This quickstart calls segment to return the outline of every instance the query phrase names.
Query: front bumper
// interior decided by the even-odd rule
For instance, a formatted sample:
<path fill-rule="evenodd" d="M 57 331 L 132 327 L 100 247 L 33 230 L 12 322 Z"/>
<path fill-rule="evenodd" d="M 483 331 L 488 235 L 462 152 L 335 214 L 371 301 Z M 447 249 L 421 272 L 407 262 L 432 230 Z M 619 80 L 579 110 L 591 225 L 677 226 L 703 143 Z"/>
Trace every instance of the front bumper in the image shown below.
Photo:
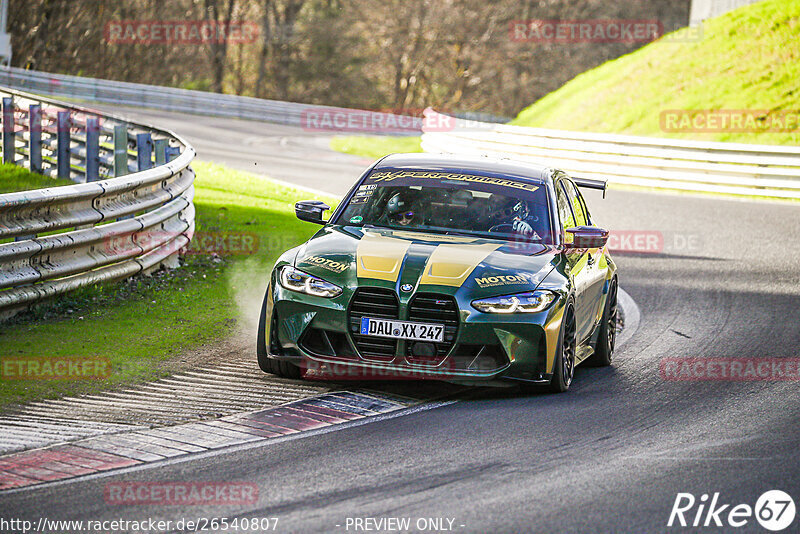
<path fill-rule="evenodd" d="M 265 322 L 267 346 L 269 357 L 291 361 L 304 369 L 307 376 L 340 379 L 378 380 L 399 379 L 430 379 L 472 383 L 503 379 L 532 382 L 549 382 L 564 307 L 560 298 L 549 309 L 537 314 L 485 314 L 471 308 L 468 302 L 458 302 L 459 323 L 446 352 L 425 358 L 414 356 L 414 347 L 405 341 L 397 341 L 393 349 L 379 356 L 366 354 L 354 337 L 348 306 L 350 297 L 344 295 L 331 299 L 306 295 L 284 289 L 278 284 L 272 284 L 268 290 Z M 399 318 L 407 319 L 402 304 Z"/>

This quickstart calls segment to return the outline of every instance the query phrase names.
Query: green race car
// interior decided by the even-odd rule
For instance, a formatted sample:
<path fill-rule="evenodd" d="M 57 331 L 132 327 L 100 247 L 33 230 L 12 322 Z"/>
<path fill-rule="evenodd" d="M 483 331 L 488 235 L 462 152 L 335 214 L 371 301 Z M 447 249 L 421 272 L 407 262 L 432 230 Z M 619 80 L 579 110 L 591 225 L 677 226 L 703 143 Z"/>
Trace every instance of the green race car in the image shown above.
<path fill-rule="evenodd" d="M 266 372 L 292 378 L 375 379 L 435 379 L 467 384 L 485 384 L 499 380 L 546 386 L 558 392 L 568 390 L 577 364 L 609 365 L 614 348 L 617 318 L 617 270 L 606 248 L 608 231 L 595 227 L 577 185 L 605 189 L 605 181 L 573 180 L 560 170 L 503 160 L 398 153 L 375 162 L 362 176 L 326 222 L 322 215 L 331 208 L 320 201 L 299 201 L 295 207 L 299 219 L 323 225 L 306 243 L 282 253 L 271 274 L 260 316 L 257 345 L 258 364 Z"/>

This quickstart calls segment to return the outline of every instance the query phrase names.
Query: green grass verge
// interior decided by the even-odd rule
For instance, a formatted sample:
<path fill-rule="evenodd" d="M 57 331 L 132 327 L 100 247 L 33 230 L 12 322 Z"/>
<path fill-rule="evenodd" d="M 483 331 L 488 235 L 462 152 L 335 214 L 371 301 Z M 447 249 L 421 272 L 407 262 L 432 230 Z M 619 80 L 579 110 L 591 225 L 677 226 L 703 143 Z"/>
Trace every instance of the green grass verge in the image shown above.
<path fill-rule="evenodd" d="M 335 136 L 331 141 L 330 145 L 331 149 L 341 152 L 365 157 L 373 159 L 378 159 L 388 154 L 397 153 L 422 152 L 421 145 L 421 138 L 418 136 Z"/>
<path fill-rule="evenodd" d="M 773 203 L 778 202 L 800 204 L 800 199 L 786 198 L 779 198 L 770 196 L 756 195 L 744 195 L 727 193 L 685 190 L 625 184 L 621 184 L 609 183 L 608 189 L 613 190 L 647 192 L 666 194 L 692 196 L 701 196 L 719 198 L 726 198 L 731 200 L 764 201 Z"/>
<path fill-rule="evenodd" d="M 74 185 L 73 181 L 66 179 L 55 179 L 33 173 L 21 167 L 8 163 L 4 163 L 0 165 L 0 194 L 35 189 L 68 185 Z"/>
<path fill-rule="evenodd" d="M 255 335 L 255 326 L 269 271 L 279 254 L 311 236 L 318 226 L 296 220 L 292 203 L 306 194 L 253 174 L 231 170 L 216 164 L 198 162 L 193 165 L 197 175 L 195 183 L 196 235 L 253 234 L 259 244 L 253 254 L 225 256 L 224 261 L 207 255 L 189 254 L 182 269 L 111 284 L 94 286 L 66 296 L 0 326 L 0 360 L 33 357 L 64 358 L 77 357 L 108 358 L 114 371 L 109 378 L 77 381 L 0 379 L 0 407 L 19 402 L 97 391 L 159 377 L 168 373 L 169 360 L 188 350 L 232 334 L 238 328 L 250 335 Z M 336 198 L 322 198 L 335 207 Z"/>
<path fill-rule="evenodd" d="M 661 130 L 660 117 L 663 110 L 788 110 L 798 113 L 800 59 L 800 3 L 783 0 L 766 0 L 706 21 L 702 27 L 702 37 L 691 42 L 677 42 L 679 38 L 667 36 L 634 52 L 579 75 L 560 89 L 549 94 L 521 112 L 513 124 L 557 129 L 769 144 L 799 144 L 800 131 L 769 133 L 671 133 Z"/>

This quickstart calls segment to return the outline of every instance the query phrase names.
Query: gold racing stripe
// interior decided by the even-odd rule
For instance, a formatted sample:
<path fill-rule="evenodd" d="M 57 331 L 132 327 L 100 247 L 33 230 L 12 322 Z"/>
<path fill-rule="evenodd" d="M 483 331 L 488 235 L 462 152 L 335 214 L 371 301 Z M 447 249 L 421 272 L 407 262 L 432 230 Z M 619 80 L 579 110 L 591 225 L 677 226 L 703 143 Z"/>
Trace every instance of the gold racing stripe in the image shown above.
<path fill-rule="evenodd" d="M 544 327 L 546 338 L 547 348 L 546 355 L 546 368 L 548 373 L 553 373 L 554 371 L 553 367 L 556 350 L 558 342 L 560 329 L 562 320 L 566 306 L 563 306 L 551 319 Z"/>
<path fill-rule="evenodd" d="M 419 283 L 460 287 L 473 270 L 489 255 L 503 245 L 488 243 L 479 245 L 453 244 L 443 244 L 438 246 L 428 259 Z"/>
<path fill-rule="evenodd" d="M 362 278 L 378 279 L 393 282 L 398 280 L 401 267 L 406 254 L 412 242 L 389 237 L 378 234 L 366 233 L 359 242 L 357 249 L 357 277 Z"/>

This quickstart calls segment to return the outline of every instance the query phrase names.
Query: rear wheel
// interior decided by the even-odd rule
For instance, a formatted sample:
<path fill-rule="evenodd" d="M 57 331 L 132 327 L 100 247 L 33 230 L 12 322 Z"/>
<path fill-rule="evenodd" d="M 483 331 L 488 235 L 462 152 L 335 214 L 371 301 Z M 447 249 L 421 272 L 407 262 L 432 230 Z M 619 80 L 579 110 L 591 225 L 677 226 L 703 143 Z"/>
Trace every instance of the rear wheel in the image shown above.
<path fill-rule="evenodd" d="M 574 375 L 575 363 L 575 357 L 577 344 L 576 337 L 576 328 L 573 308 L 570 306 L 566 310 L 562 327 L 560 331 L 559 338 L 554 365 L 554 371 L 549 387 L 549 391 L 556 393 L 564 392 L 568 390 L 570 386 Z"/>
<path fill-rule="evenodd" d="M 257 358 L 259 366 L 263 372 L 286 378 L 299 379 L 302 374 L 301 369 L 296 365 L 292 363 L 275 359 L 268 356 L 267 343 L 265 332 L 266 319 L 266 308 L 267 298 L 265 297 L 260 314 L 257 338 Z M 269 294 L 269 287 L 266 293 Z M 273 328 L 275 326 L 273 321 Z"/>
<path fill-rule="evenodd" d="M 594 354 L 587 361 L 587 365 L 598 367 L 607 366 L 611 364 L 615 343 L 617 328 L 618 317 L 617 300 L 617 281 L 616 278 L 610 282 L 608 295 L 602 317 Z"/>

